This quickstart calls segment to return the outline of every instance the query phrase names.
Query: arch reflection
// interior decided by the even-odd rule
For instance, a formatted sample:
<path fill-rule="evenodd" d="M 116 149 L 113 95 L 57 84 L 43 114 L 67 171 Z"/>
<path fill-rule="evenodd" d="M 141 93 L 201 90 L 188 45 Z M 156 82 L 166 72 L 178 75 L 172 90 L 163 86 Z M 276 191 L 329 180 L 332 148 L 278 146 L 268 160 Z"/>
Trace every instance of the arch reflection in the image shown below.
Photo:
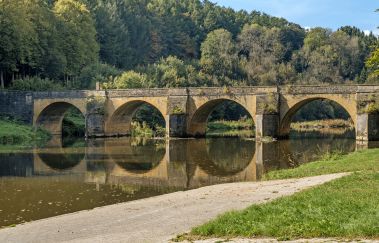
<path fill-rule="evenodd" d="M 144 174 L 156 168 L 162 161 L 164 159 L 166 150 L 165 145 L 165 141 L 160 140 L 156 140 L 136 138 L 129 138 L 131 139 L 110 140 L 105 142 L 105 151 L 109 158 L 119 166 L 126 171 L 133 174 Z"/>
<path fill-rule="evenodd" d="M 86 153 L 84 145 L 80 140 L 79 144 L 74 142 L 66 144 L 64 144 L 60 136 L 54 136 L 48 143 L 45 148 L 36 149 L 35 154 L 35 163 L 38 168 L 42 166 L 38 166 L 41 162 L 52 170 L 57 172 L 62 171 L 69 171 L 73 169 L 83 162 L 84 162 Z"/>
<path fill-rule="evenodd" d="M 219 176 L 223 177 L 227 176 L 231 176 L 241 172 L 252 162 L 255 152 L 255 142 L 251 140 L 237 139 L 211 139 L 191 140 L 189 144 L 191 153 L 189 158 L 192 163 L 198 164 L 200 168 L 208 174 L 214 176 Z"/>

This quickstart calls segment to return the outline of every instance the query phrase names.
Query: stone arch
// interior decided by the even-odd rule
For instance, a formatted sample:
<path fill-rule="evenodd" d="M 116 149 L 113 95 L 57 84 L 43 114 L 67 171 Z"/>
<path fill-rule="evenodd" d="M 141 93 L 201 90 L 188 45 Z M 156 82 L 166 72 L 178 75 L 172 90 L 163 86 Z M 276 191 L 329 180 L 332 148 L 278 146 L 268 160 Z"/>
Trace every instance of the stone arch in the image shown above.
<path fill-rule="evenodd" d="M 246 111 L 251 117 L 254 121 L 255 124 L 255 116 L 249 111 L 248 107 L 247 107 L 239 102 L 232 99 L 222 98 L 218 98 L 220 99 L 216 99 L 208 101 L 203 104 L 198 108 L 196 110 L 190 118 L 188 129 L 188 134 L 192 136 L 203 136 L 206 134 L 207 124 L 208 119 L 210 115 L 214 110 L 215 108 L 224 102 L 225 102 L 229 101 L 237 104 L 246 110 Z"/>
<path fill-rule="evenodd" d="M 347 100 L 331 97 L 315 96 L 317 97 L 312 97 L 300 100 L 289 106 L 287 110 L 283 115 L 280 121 L 279 132 L 279 136 L 282 137 L 286 137 L 288 136 L 290 132 L 290 128 L 292 121 L 292 120 L 295 115 L 301 108 L 310 103 L 317 100 L 327 100 L 332 101 L 339 105 L 341 107 L 348 113 L 354 124 L 355 127 L 356 123 L 356 113 L 352 107 L 356 108 L 356 106 L 351 104 L 351 102 L 349 99 L 345 99 Z"/>
<path fill-rule="evenodd" d="M 150 102 L 142 100 L 132 100 L 125 103 L 119 106 L 109 117 L 105 127 L 107 136 L 126 136 L 131 134 L 131 126 L 133 118 L 138 109 L 144 105 L 148 105 L 158 110 L 164 119 L 167 125 L 167 121 L 165 116 L 161 109 L 157 106 Z"/>
<path fill-rule="evenodd" d="M 54 102 L 47 105 L 37 114 L 36 115 L 35 126 L 40 127 L 42 127 L 48 131 L 53 135 L 61 135 L 62 133 L 62 124 L 65 114 L 69 109 L 73 107 L 79 110 L 85 118 L 86 113 L 85 109 L 73 103 L 65 101 L 57 101 L 59 102 Z"/>

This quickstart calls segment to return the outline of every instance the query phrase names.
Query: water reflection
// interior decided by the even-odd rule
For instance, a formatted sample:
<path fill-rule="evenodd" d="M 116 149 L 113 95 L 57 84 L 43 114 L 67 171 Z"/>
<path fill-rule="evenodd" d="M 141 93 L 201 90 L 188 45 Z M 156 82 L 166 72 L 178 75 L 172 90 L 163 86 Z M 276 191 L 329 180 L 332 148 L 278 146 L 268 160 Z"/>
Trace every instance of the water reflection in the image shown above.
<path fill-rule="evenodd" d="M 300 164 L 315 160 L 327 151 L 352 152 L 358 147 L 353 139 L 340 138 L 338 135 L 321 138 L 301 138 L 294 134 L 291 140 L 264 144 L 248 139 L 228 138 L 199 139 L 159 140 L 135 139 L 130 138 L 89 140 L 90 141 L 63 142 L 59 139 L 53 139 L 46 148 L 36 149 L 32 153 L 0 154 L 0 226 L 8 225 L 96 207 L 148 197 L 181 190 L 186 190 L 221 183 L 259 180 L 266 171 L 298 166 Z"/>
<path fill-rule="evenodd" d="M 110 158 L 114 162 L 125 170 L 131 173 L 136 174 L 143 174 L 148 172 L 152 170 L 160 164 L 164 158 L 165 154 L 165 145 L 164 141 L 160 140 L 156 140 L 138 139 L 139 138 L 131 140 L 111 140 L 105 141 L 105 152 Z"/>

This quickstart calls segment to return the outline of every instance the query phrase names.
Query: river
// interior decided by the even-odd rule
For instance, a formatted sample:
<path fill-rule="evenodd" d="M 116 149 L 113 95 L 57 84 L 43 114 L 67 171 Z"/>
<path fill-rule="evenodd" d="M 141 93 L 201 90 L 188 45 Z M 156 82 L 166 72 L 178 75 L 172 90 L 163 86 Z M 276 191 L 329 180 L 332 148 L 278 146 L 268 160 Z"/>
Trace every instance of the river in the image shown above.
<path fill-rule="evenodd" d="M 0 154 L 0 227 L 8 226 L 16 224 L 97 207 L 150 197 L 177 191 L 193 189 L 214 184 L 260 180 L 263 174 L 269 171 L 293 167 L 319 159 L 331 152 L 348 153 L 356 150 L 357 146 L 352 134 L 323 135 L 310 133 L 293 134 L 289 140 L 267 143 L 256 143 L 253 139 L 243 138 L 224 138 L 159 140 L 139 138 L 121 138 L 71 141 L 62 143 L 59 138 L 54 139 L 44 148 L 36 148 L 28 151 Z"/>

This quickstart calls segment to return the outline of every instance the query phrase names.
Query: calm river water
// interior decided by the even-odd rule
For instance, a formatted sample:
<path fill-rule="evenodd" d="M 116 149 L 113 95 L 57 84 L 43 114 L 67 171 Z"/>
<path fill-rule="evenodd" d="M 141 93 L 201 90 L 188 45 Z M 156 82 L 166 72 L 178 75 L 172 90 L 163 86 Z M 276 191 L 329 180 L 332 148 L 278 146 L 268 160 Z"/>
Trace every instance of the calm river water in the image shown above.
<path fill-rule="evenodd" d="M 247 181 L 258 181 L 266 171 L 295 167 L 301 164 L 316 160 L 328 152 L 336 151 L 347 153 L 357 149 L 356 141 L 345 135 L 327 135 L 315 138 L 314 134 L 298 136 L 294 133 L 290 140 L 268 143 L 257 143 L 253 140 L 240 138 L 182 139 L 168 141 L 128 138 L 92 140 L 61 144 L 60 139 L 55 139 L 46 147 L 23 152 L 0 154 L 0 227 L 6 226 L 72 212 L 159 195 L 176 191 L 192 189 L 214 184 Z"/>

